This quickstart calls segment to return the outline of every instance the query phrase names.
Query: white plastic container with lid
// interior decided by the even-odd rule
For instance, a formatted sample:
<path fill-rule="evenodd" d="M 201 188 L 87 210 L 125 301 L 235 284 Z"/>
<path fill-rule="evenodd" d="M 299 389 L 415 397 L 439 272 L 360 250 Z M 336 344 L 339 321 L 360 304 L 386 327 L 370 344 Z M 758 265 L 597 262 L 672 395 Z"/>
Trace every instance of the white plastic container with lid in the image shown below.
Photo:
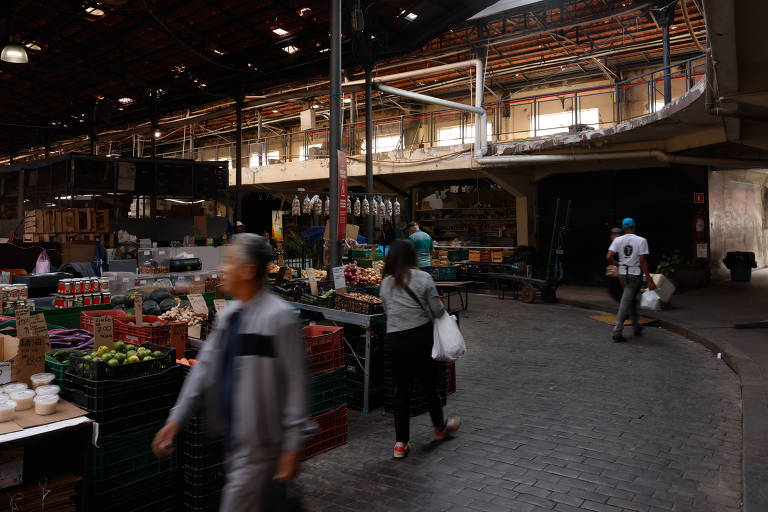
<path fill-rule="evenodd" d="M 46 395 L 38 396 L 34 398 L 34 403 L 35 413 L 39 415 L 49 415 L 55 413 L 57 404 L 59 400 L 58 395 Z"/>
<path fill-rule="evenodd" d="M 7 394 L 3 393 L 0 393 L 0 401 L 6 401 L 10 400 L 10 398 Z"/>
<path fill-rule="evenodd" d="M 27 389 L 23 390 L 14 392 L 10 395 L 11 400 L 17 403 L 16 410 L 21 411 L 31 409 L 34 405 L 35 391 Z"/>
<path fill-rule="evenodd" d="M 55 375 L 51 373 L 37 373 L 39 374 L 34 374 L 30 376 L 30 381 L 33 388 L 37 388 L 37 387 L 51 384 L 55 380 Z"/>
<path fill-rule="evenodd" d="M 13 420 L 15 414 L 15 410 L 18 404 L 14 401 L 9 400 L 0 401 L 0 422 L 5 422 Z"/>
<path fill-rule="evenodd" d="M 60 386 L 56 385 L 44 385 L 36 388 L 35 391 L 38 396 L 49 395 L 58 395 L 60 392 Z"/>
<path fill-rule="evenodd" d="M 16 391 L 20 391 L 28 389 L 28 385 L 26 383 L 15 382 L 13 383 L 7 384 L 2 387 L 3 393 L 9 395 Z"/>

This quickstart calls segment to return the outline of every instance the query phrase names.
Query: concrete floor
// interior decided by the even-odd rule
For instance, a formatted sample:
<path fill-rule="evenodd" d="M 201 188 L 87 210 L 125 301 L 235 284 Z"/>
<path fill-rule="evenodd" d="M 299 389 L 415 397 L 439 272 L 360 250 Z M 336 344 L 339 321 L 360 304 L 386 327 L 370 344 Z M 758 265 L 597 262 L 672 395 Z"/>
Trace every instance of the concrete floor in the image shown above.
<path fill-rule="evenodd" d="M 588 317 L 592 312 L 563 305 L 528 304 L 476 295 L 461 323 L 468 345 L 468 355 L 457 363 L 457 393 L 449 398 L 447 412 L 461 415 L 465 423 L 458 437 L 439 445 L 432 445 L 428 416 L 417 417 L 412 422 L 414 450 L 406 461 L 391 460 L 394 432 L 392 418 L 378 410 L 366 415 L 350 410 L 349 443 L 308 461 L 298 483 L 310 511 L 546 511 L 571 512 L 670 511 L 723 512 L 741 510 L 742 474 L 742 415 L 739 379 L 724 362 L 698 344 L 661 329 L 647 330 L 644 336 L 619 345 L 610 342 L 610 327 Z"/>

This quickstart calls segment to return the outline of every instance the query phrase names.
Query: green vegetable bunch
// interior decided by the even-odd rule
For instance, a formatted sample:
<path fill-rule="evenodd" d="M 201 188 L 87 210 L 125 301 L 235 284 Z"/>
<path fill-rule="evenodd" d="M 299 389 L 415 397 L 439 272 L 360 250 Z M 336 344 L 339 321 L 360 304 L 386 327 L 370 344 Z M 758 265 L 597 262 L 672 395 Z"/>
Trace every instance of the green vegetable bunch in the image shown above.
<path fill-rule="evenodd" d="M 667 277 L 673 275 L 679 266 L 685 263 L 685 261 L 682 256 L 679 249 L 675 249 L 671 255 L 666 253 L 662 256 L 660 261 L 656 268 L 656 274 L 662 274 Z"/>

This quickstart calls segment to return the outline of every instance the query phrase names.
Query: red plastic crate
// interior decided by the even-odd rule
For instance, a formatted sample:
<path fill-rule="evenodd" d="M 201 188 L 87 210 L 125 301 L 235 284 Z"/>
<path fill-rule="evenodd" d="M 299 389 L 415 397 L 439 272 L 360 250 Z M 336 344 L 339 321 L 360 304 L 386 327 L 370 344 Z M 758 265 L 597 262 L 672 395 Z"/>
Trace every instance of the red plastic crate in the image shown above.
<path fill-rule="evenodd" d="M 446 362 L 445 365 L 446 391 L 446 395 L 452 394 L 456 392 L 456 381 L 455 362 Z"/>
<path fill-rule="evenodd" d="M 348 438 L 348 423 L 347 408 L 346 404 L 335 409 L 313 417 L 312 419 L 318 424 L 318 433 L 306 444 L 303 455 L 304 461 L 316 455 L 334 448 L 346 443 Z"/>
<path fill-rule="evenodd" d="M 94 321 L 92 317 L 106 315 L 124 321 L 127 317 L 126 312 L 119 310 L 97 310 L 93 311 L 82 311 L 80 318 L 80 328 L 94 333 Z"/>
<path fill-rule="evenodd" d="M 143 315 L 143 320 L 145 324 L 149 324 L 157 322 L 163 322 L 163 324 L 155 326 L 149 325 L 136 326 L 135 322 L 135 318 L 126 319 L 126 321 L 116 321 L 114 331 L 115 340 L 123 341 L 135 345 L 140 345 L 143 343 L 151 343 L 156 345 L 167 346 L 171 346 L 170 329 L 173 322 L 168 322 L 163 320 L 158 317 L 150 315 Z M 186 327 L 187 323 L 181 323 Z"/>
<path fill-rule="evenodd" d="M 343 327 L 313 325 L 304 327 L 302 331 L 305 349 L 307 354 L 309 369 L 312 375 L 333 370 L 344 366 L 345 362 L 344 353 L 344 338 Z"/>

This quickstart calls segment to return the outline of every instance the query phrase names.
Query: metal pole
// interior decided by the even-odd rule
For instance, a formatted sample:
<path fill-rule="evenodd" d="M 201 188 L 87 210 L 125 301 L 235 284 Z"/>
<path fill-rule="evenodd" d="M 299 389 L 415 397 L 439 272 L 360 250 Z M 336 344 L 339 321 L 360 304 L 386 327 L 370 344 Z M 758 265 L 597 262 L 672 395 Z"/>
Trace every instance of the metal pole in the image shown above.
<path fill-rule="evenodd" d="M 342 121 L 341 70 L 342 66 L 341 43 L 341 0 L 331 0 L 331 16 L 330 23 L 331 27 L 330 48 L 330 104 L 329 169 L 330 215 L 329 228 L 329 267 L 336 267 L 341 265 L 341 253 L 338 241 L 338 153 L 342 144 Z"/>
<path fill-rule="evenodd" d="M 669 24 L 665 22 L 663 26 L 663 47 L 664 69 L 664 99 L 665 105 L 672 101 L 671 84 L 671 71 L 670 66 L 671 62 L 669 38 L 670 35 L 669 30 L 670 29 Z"/>
<path fill-rule="evenodd" d="M 236 173 L 236 181 L 235 204 L 236 220 L 242 220 L 242 207 L 241 203 L 242 199 L 241 195 L 242 191 L 242 117 L 243 97 L 242 93 L 238 93 L 236 100 L 236 125 L 235 136 L 236 140 L 235 155 L 236 163 L 235 167 Z"/>
<path fill-rule="evenodd" d="M 258 152 L 258 160 L 259 166 L 265 165 L 262 161 L 263 150 L 262 129 L 263 121 L 262 110 L 258 108 L 258 125 L 257 130 Z"/>
<path fill-rule="evenodd" d="M 373 102 L 372 95 L 372 66 L 367 66 L 365 70 L 366 82 L 366 114 L 365 125 L 366 147 L 366 191 L 369 195 L 374 193 L 373 169 L 373 153 L 374 149 L 373 132 L 373 121 L 372 106 Z M 367 240 L 370 244 L 374 235 L 374 221 L 373 216 L 369 215 L 367 219 Z"/>

